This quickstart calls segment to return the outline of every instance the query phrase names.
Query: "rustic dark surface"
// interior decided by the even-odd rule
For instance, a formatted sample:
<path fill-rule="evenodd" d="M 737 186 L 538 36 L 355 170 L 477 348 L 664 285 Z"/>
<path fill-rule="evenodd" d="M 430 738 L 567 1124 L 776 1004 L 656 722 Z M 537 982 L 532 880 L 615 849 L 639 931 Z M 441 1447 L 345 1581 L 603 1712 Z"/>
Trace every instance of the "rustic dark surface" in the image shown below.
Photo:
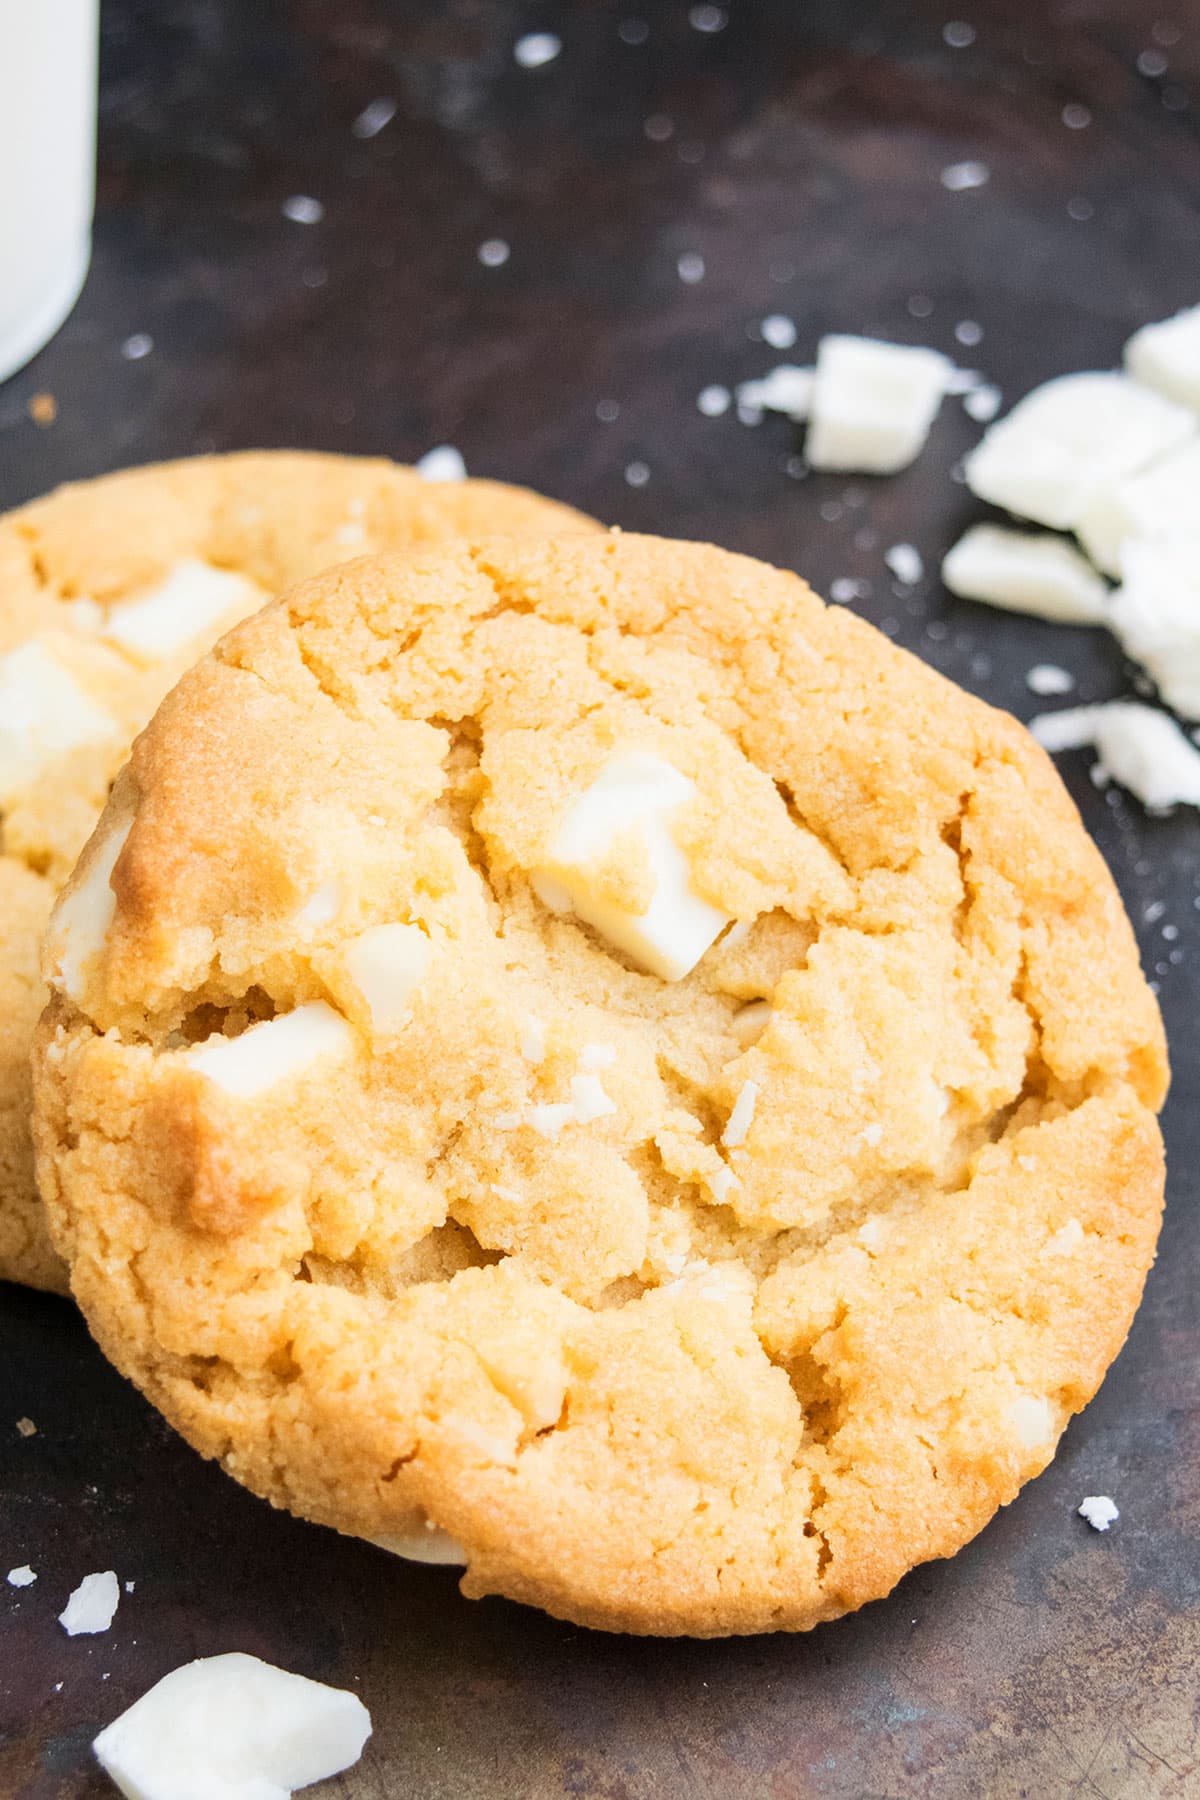
<path fill-rule="evenodd" d="M 873 584 L 860 609 L 965 685 L 1028 718 L 1027 667 L 1043 659 L 1069 665 L 1085 700 L 1128 691 L 1128 675 L 1107 640 L 950 602 L 933 579 L 898 597 L 880 559 L 888 544 L 914 541 L 931 566 L 976 508 L 949 471 L 978 432 L 950 400 L 917 467 L 887 482 L 789 476 L 790 427 L 700 416 L 696 392 L 773 366 L 755 323 L 775 310 L 795 318 L 802 361 L 826 328 L 861 330 L 954 350 L 1014 396 L 1050 373 L 1112 363 L 1131 327 L 1200 298 L 1200 4 L 1195 0 L 957 1 L 978 37 L 961 49 L 942 39 L 956 5 L 734 0 L 724 30 L 696 30 L 685 4 L 338 0 L 112 0 L 105 7 L 100 198 L 94 268 L 80 306 L 54 345 L 0 392 L 0 505 L 124 463 L 214 449 L 289 444 L 413 457 L 443 440 L 460 445 L 473 472 L 524 480 L 629 526 L 708 538 L 802 569 L 819 588 L 848 575 Z M 887 1601 L 809 1636 L 694 1645 L 603 1638 L 499 1602 L 466 1604 L 449 1573 L 416 1568 L 271 1512 L 195 1457 L 103 1363 L 69 1305 L 7 1288 L 0 1299 L 0 1565 L 33 1564 L 36 1586 L 0 1589 L 0 1793 L 35 1800 L 107 1793 L 87 1754 L 91 1736 L 158 1676 L 188 1657 L 239 1648 L 362 1692 L 376 1723 L 366 1757 L 329 1793 L 367 1797 L 854 1800 L 888 1797 L 1179 1800 L 1200 1794 L 1200 1250 L 1197 1245 L 1200 826 L 1196 814 L 1148 822 L 1134 803 L 1093 791 L 1079 756 L 1064 771 L 1124 890 L 1167 1013 L 1177 1076 L 1166 1123 L 1173 1168 L 1164 1246 L 1126 1352 L 1049 1471 L 952 1563 L 920 1569 Z M 67 1640 L 54 1618 L 84 1572 L 111 1567 L 134 1586 L 107 1636 Z M 532 28 L 558 30 L 563 54 L 540 71 L 515 66 L 512 42 Z M 1074 1514 L 1094 1491 L 1117 1497 L 1121 1522 L 1100 1538 Z M 969 157 L 991 169 L 985 187 L 949 193 L 938 172 Z M 390 96 L 398 111 L 373 139 L 351 131 L 362 108 Z M 280 209 L 296 193 L 322 201 L 323 222 L 295 224 Z M 58 421 L 39 428 L 26 409 L 35 392 L 55 395 Z M 494 236 L 512 244 L 507 264 L 482 267 L 476 246 Z M 701 253 L 706 275 L 690 286 L 676 272 L 681 253 Z M 977 349 L 954 343 L 962 319 L 984 327 Z M 134 332 L 154 339 L 141 360 L 121 353 Z M 1090 124 L 1065 125 L 1065 106 L 1087 107 Z"/>

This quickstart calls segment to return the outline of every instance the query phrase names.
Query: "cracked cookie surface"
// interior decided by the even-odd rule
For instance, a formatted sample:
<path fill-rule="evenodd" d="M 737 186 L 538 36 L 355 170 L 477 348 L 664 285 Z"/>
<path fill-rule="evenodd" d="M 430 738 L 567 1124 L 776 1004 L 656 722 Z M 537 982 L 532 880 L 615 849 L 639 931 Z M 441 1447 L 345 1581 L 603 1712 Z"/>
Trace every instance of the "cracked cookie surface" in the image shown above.
<path fill-rule="evenodd" d="M 45 996 L 37 975 L 38 943 L 56 893 L 90 833 L 133 738 L 178 677 L 228 626 L 304 576 L 352 556 L 466 534 L 593 528 L 580 514 L 520 489 L 484 481 L 434 485 L 388 460 L 265 451 L 201 458 L 131 470 L 67 487 L 0 518 L 0 1278 L 66 1291 L 66 1273 L 50 1245 L 34 1181 L 30 1134 L 29 1045 Z"/>
<path fill-rule="evenodd" d="M 501 1593 L 600 1628 L 705 1634 L 807 1627 L 885 1593 L 914 1562 L 955 1551 L 1044 1464 L 1123 1342 L 1154 1251 L 1164 1181 L 1156 1112 L 1167 1084 L 1162 1028 L 1113 884 L 1050 763 L 1017 723 L 963 693 L 789 575 L 704 546 L 612 535 L 381 556 L 312 579 L 232 633 L 171 694 L 137 744 L 46 940 L 54 997 L 40 1028 L 35 1066 L 39 1168 L 56 1241 L 100 1344 L 196 1446 L 275 1504 L 382 1543 L 464 1561 L 467 1594 Z"/>

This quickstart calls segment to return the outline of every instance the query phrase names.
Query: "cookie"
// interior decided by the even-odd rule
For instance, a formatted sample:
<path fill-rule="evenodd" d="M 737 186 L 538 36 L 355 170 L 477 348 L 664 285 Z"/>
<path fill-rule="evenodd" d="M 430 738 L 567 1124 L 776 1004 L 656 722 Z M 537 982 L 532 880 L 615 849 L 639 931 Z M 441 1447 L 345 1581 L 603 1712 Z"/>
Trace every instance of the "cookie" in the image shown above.
<path fill-rule="evenodd" d="M 230 624 L 306 574 L 364 552 L 481 533 L 582 529 L 590 520 L 525 491 L 481 480 L 433 485 L 386 460 L 271 452 L 204 458 L 132 470 L 65 488 L 0 519 L 0 1277 L 65 1291 L 65 1271 L 51 1250 L 34 1184 L 29 1127 L 29 1044 L 45 995 L 36 976 L 37 945 L 55 894 L 90 833 L 133 737 L 183 670 Z"/>
<path fill-rule="evenodd" d="M 360 561 L 309 582 L 238 629 L 182 680 L 139 741 L 46 937 L 50 1004 L 36 1053 L 38 1164 L 56 1241 L 99 1343 L 195 1446 L 276 1505 L 412 1554 L 464 1562 L 466 1594 L 500 1593 L 586 1625 L 639 1632 L 713 1634 L 810 1627 L 886 1592 L 914 1562 L 952 1553 L 1043 1467 L 1123 1342 L 1153 1255 L 1164 1185 L 1157 1109 L 1168 1076 L 1160 1021 L 1112 881 L 1047 758 L 1016 722 L 963 693 L 788 574 L 703 546 L 616 535 L 447 548 Z"/>

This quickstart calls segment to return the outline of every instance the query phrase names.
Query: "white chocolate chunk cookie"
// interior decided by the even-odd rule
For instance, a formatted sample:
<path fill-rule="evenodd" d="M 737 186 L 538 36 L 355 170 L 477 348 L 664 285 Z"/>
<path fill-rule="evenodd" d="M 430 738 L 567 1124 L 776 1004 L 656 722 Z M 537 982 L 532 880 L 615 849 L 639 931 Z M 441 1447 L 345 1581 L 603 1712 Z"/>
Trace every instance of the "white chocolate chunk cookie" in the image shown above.
<path fill-rule="evenodd" d="M 253 453 L 149 467 L 62 489 L 0 519 L 0 1279 L 65 1290 L 66 1272 L 51 1250 L 34 1185 L 29 1127 L 28 1044 L 45 995 L 36 977 L 37 941 L 54 896 L 89 835 L 132 740 L 181 673 L 227 629 L 292 582 L 352 555 L 485 533 L 592 528 L 580 515 L 529 493 L 483 481 L 432 488 L 413 471 L 380 460 L 288 453 Z M 50 963 L 65 992 L 76 993 L 104 937 L 115 904 L 109 881 L 121 844 L 113 833 L 90 853 L 88 877 L 59 918 Z M 333 874 L 319 880 L 298 910 L 315 933 L 338 908 Z"/>
<path fill-rule="evenodd" d="M 55 1239 L 98 1341 L 193 1444 L 278 1505 L 394 1548 L 432 1542 L 464 1564 L 467 1594 L 502 1593 L 597 1627 L 698 1635 L 811 1626 L 886 1592 L 914 1562 L 951 1553 L 1042 1468 L 1123 1341 L 1153 1253 L 1164 1182 L 1156 1110 L 1167 1082 L 1162 1029 L 1113 885 L 1048 760 L 1016 722 L 964 694 L 791 576 L 713 549 L 644 538 L 582 535 L 378 557 L 308 582 L 236 629 L 178 685 L 139 740 L 49 937 L 52 998 L 35 1057 L 40 1170 Z M 97 951 L 91 883 L 128 826 L 109 879 L 114 906 Z M 54 945 L 77 904 L 86 946 L 68 967 Z"/>

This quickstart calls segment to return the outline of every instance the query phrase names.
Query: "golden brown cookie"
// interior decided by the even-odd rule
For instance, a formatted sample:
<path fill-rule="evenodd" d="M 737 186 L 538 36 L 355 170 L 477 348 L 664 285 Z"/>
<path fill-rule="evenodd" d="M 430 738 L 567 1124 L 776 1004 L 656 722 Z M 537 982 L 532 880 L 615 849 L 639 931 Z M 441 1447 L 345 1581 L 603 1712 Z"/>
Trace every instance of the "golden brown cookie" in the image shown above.
<path fill-rule="evenodd" d="M 304 584 L 234 632 L 180 683 L 139 741 L 46 939 L 53 998 L 36 1053 L 38 1162 L 56 1241 L 99 1343 L 195 1445 L 275 1504 L 414 1554 L 465 1559 L 467 1594 L 501 1593 L 596 1627 L 705 1634 L 807 1627 L 885 1593 L 914 1562 L 953 1552 L 1046 1464 L 1123 1341 L 1153 1255 L 1164 1184 L 1157 1109 L 1167 1078 L 1161 1026 L 1114 886 L 1050 763 L 1017 723 L 963 693 L 789 575 L 707 547 L 616 535 L 442 549 L 361 561 Z"/>
<path fill-rule="evenodd" d="M 46 995 L 36 975 L 38 940 L 52 901 L 90 832 L 133 736 L 186 667 L 229 625 L 305 575 L 354 555 L 467 534 L 592 528 L 578 513 L 523 490 L 485 481 L 433 484 L 386 460 L 284 452 L 211 457 L 141 468 L 68 487 L 0 519 L 0 1277 L 66 1291 L 65 1271 L 51 1250 L 33 1180 L 29 1128 L 28 1043 Z"/>

